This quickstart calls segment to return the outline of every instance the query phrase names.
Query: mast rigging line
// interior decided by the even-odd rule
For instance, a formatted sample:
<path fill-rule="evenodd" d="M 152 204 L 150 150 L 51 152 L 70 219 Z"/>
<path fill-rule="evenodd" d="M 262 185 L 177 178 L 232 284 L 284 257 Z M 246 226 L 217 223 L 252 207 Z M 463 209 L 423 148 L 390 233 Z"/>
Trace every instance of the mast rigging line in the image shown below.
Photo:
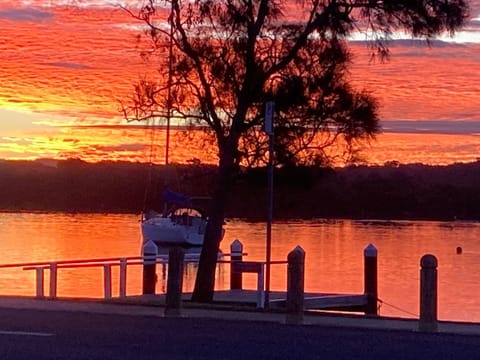
<path fill-rule="evenodd" d="M 173 67 L 173 44 L 174 28 L 173 17 L 174 9 L 173 2 L 172 0 L 169 18 L 170 29 L 169 36 L 169 44 L 168 67 L 167 90 L 167 108 L 166 131 L 165 159 L 165 165 L 168 165 L 169 161 L 169 154 L 170 132 L 170 123 L 172 108 L 172 94 L 171 89 L 173 81 L 172 77 Z"/>
<path fill-rule="evenodd" d="M 171 90 L 173 82 L 173 67 L 174 25 L 174 5 L 172 0 L 170 9 L 170 13 L 168 18 L 168 22 L 170 26 L 169 32 L 168 53 L 167 95 L 166 104 L 166 122 L 165 155 L 165 166 L 169 166 L 170 129 L 172 112 L 172 90 Z M 149 164 L 149 168 L 145 190 L 143 205 L 143 211 L 145 214 L 148 195 L 150 193 L 153 186 L 153 170 L 156 157 L 156 149 L 155 145 L 157 141 L 155 121 L 155 117 L 151 117 L 147 122 L 147 128 L 151 119 L 150 130 L 150 141 Z"/>

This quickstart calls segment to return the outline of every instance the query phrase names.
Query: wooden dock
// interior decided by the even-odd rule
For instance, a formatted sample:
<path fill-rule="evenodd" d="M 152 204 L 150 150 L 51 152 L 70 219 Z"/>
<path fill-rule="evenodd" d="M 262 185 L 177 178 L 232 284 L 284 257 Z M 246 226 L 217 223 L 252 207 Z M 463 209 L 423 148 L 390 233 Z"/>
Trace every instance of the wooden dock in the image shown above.
<path fill-rule="evenodd" d="M 323 310 L 363 312 L 367 302 L 367 295 L 363 294 L 339 294 L 317 293 L 304 293 L 304 306 L 305 310 Z M 254 308 L 258 307 L 258 290 L 236 289 L 232 290 L 219 290 L 215 291 L 212 304 L 230 306 L 250 307 Z M 270 294 L 269 308 L 273 310 L 285 310 L 287 293 L 284 291 L 271 291 Z M 182 302 L 187 303 L 191 302 L 192 293 L 182 293 Z M 159 294 L 154 296 L 156 301 L 161 304 L 165 302 L 166 294 Z M 153 300 L 151 296 L 149 299 Z"/>
<path fill-rule="evenodd" d="M 377 279 L 376 258 L 377 252 L 373 245 L 369 245 L 364 252 L 365 258 L 365 292 L 361 294 L 349 294 L 305 293 L 304 288 L 305 251 L 298 246 L 288 254 L 287 261 L 280 262 L 287 265 L 287 285 L 285 291 L 271 291 L 265 285 L 264 276 L 265 262 L 253 261 L 243 261 L 241 254 L 243 254 L 243 246 L 237 239 L 231 246 L 231 256 L 230 289 L 214 291 L 212 303 L 217 305 L 246 306 L 261 309 L 267 308 L 274 310 L 284 311 L 288 316 L 288 322 L 299 323 L 303 321 L 303 314 L 305 310 L 327 310 L 361 312 L 370 315 L 377 315 Z M 166 313 L 178 314 L 182 303 L 188 303 L 192 297 L 192 293 L 184 293 L 182 288 L 183 268 L 174 264 L 183 264 L 184 260 L 182 251 L 175 254 L 172 249 L 169 254 L 169 265 L 167 293 L 165 297 Z M 242 273 L 253 273 L 257 275 L 257 290 L 252 290 L 243 289 Z M 153 269 L 151 279 L 154 279 Z M 150 294 L 154 294 L 153 290 Z"/>
<path fill-rule="evenodd" d="M 316 293 L 304 293 L 304 306 L 305 310 L 312 310 L 363 311 L 365 305 L 367 305 L 367 295 L 363 294 L 338 294 Z M 214 294 L 213 302 L 219 304 L 242 305 L 256 307 L 258 294 L 256 290 L 235 289 L 237 290 L 232 290 L 216 291 Z M 274 309 L 285 309 L 287 295 L 286 291 L 270 291 L 269 308 Z"/>

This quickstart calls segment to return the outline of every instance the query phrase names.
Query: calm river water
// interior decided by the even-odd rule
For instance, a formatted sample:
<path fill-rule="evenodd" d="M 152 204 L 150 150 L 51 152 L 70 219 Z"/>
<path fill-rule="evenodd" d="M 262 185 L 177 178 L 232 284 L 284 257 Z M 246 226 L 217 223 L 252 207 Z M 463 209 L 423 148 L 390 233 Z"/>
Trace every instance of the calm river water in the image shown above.
<path fill-rule="evenodd" d="M 285 260 L 289 252 L 298 244 L 306 251 L 306 291 L 334 293 L 361 293 L 363 289 L 363 250 L 370 242 L 378 248 L 379 288 L 379 297 L 383 302 L 379 313 L 383 315 L 405 317 L 417 317 L 419 310 L 419 260 L 425 253 L 435 254 L 439 262 L 439 318 L 445 320 L 480 321 L 480 223 L 404 222 L 383 225 L 362 223 L 348 220 L 285 222 L 274 224 L 272 232 L 272 260 Z M 140 255 L 140 243 L 139 216 L 132 215 L 0 213 L 0 264 L 73 259 L 132 256 Z M 60 269 L 58 276 L 58 296 L 103 297 L 102 268 L 79 268 L 74 269 Z M 227 253 L 233 239 L 241 239 L 250 260 L 263 260 L 265 256 L 265 224 L 231 220 L 227 222 L 225 238 L 222 243 L 222 250 Z M 0 295 L 20 295 L 33 296 L 35 292 L 35 271 L 16 269 L 0 269 Z M 141 267 L 133 266 L 128 269 L 127 294 L 132 295 L 141 293 Z M 286 265 L 272 265 L 271 290 L 283 290 L 286 286 Z M 229 265 L 220 265 L 217 274 L 216 288 L 220 289 L 229 287 Z M 185 290 L 192 290 L 195 278 L 195 265 L 186 267 Z M 248 288 L 256 288 L 256 281 L 252 274 L 245 274 L 244 286 Z M 118 269 L 113 269 L 113 295 L 118 294 Z M 159 280 L 157 291 L 164 291 L 165 283 Z M 464 249 L 460 256 L 455 251 L 458 246 Z"/>

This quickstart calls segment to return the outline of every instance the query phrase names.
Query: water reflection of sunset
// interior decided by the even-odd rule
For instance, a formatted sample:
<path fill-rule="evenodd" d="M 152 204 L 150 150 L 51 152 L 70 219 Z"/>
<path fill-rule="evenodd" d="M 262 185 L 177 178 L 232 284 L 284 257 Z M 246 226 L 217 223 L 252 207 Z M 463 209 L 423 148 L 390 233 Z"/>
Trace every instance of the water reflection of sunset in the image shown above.
<path fill-rule="evenodd" d="M 419 312 L 419 260 L 425 253 L 433 253 L 438 258 L 439 294 L 439 318 L 443 320 L 480 321 L 480 299 L 472 294 L 477 294 L 480 274 L 477 270 L 480 253 L 480 228 L 477 223 L 399 222 L 393 225 L 367 225 L 347 220 L 324 221 L 274 223 L 273 227 L 272 260 L 285 261 L 289 252 L 299 245 L 306 251 L 305 285 L 306 291 L 324 293 L 361 293 L 363 289 L 363 251 L 370 242 L 378 248 L 378 274 L 379 298 L 384 301 L 379 313 L 384 316 L 417 317 Z M 138 256 L 141 245 L 138 216 L 134 215 L 74 214 L 34 214 L 2 213 L 0 217 L 2 264 L 62 260 Z M 90 297 L 101 298 L 103 294 L 103 268 L 58 269 L 58 297 Z M 249 223 L 234 219 L 227 222 L 225 237 L 220 245 L 223 252 L 228 253 L 233 240 L 239 238 L 242 242 L 249 261 L 265 261 L 265 223 Z M 33 296 L 35 292 L 35 270 L 5 268 L 1 270 L 0 284 L 3 295 Z M 127 295 L 141 294 L 141 266 L 133 265 L 128 268 L 127 283 Z M 272 265 L 271 290 L 284 290 L 286 286 L 286 264 Z M 219 264 L 216 279 L 216 289 L 225 289 L 229 287 L 229 264 Z M 185 269 L 184 291 L 191 291 L 195 280 L 197 265 L 190 262 Z M 165 268 L 159 264 L 157 268 L 158 279 L 157 293 L 165 292 Z M 113 296 L 118 296 L 119 282 L 118 267 L 112 267 Z M 246 274 L 243 282 L 244 288 L 255 289 L 257 284 L 254 274 Z M 456 255 L 456 246 L 463 246 L 463 255 Z M 48 277 L 45 281 L 45 293 L 48 294 Z M 19 221 L 25 225 L 21 229 L 18 225 Z"/>
<path fill-rule="evenodd" d="M 10 110 L 0 115 L 0 157 L 18 159 L 79 157 L 89 161 L 108 160 L 145 161 L 145 152 L 150 143 L 150 137 L 141 131 L 122 128 L 76 128 L 69 125 L 126 125 L 119 111 L 120 102 L 125 102 L 132 91 L 134 84 L 147 73 L 158 77 L 155 66 L 159 61 L 152 56 L 149 68 L 140 56 L 140 51 L 148 49 L 148 43 L 137 40 L 142 27 L 125 12 L 105 1 L 84 1 L 81 7 L 55 6 L 55 1 L 34 1 L 22 5 L 0 0 L 0 34 L 2 71 L 0 75 L 0 110 Z M 370 90 L 381 102 L 381 117 L 384 121 L 397 120 L 480 120 L 480 110 L 477 99 L 480 81 L 478 43 L 433 42 L 431 48 L 418 41 L 398 40 L 391 42 L 392 59 L 385 63 L 371 63 L 365 43 L 351 43 L 355 61 L 351 71 L 353 85 Z M 405 162 L 448 163 L 456 161 L 471 161 L 476 159 L 480 145 L 476 136 L 394 134 L 384 133 L 366 151 L 370 162 L 382 163 L 389 160 Z M 216 162 L 215 150 L 199 146 L 195 134 L 188 140 L 177 140 L 172 149 L 172 161 L 183 161 L 196 157 L 207 164 Z M 31 119 L 30 125 L 14 131 L 7 123 L 15 123 L 17 118 L 13 113 L 22 113 Z M 466 39 L 474 39 L 477 32 L 476 23 L 471 23 L 464 33 Z M 480 12 L 477 0 L 471 3 L 473 18 Z M 163 147 L 163 135 L 159 134 L 158 149 Z"/>

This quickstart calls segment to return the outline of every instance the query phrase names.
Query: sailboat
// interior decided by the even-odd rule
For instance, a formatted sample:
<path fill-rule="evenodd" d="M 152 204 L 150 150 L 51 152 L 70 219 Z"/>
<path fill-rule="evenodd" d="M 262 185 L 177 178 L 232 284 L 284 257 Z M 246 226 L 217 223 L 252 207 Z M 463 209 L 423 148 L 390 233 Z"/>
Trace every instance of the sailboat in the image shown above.
<path fill-rule="evenodd" d="M 196 199 L 172 191 L 167 187 L 163 190 L 164 210 L 162 214 L 152 211 L 145 213 L 142 218 L 141 225 L 142 235 L 144 243 L 152 241 L 158 245 L 202 246 L 204 238 L 208 220 L 207 216 L 201 208 L 194 205 Z"/>
<path fill-rule="evenodd" d="M 162 194 L 164 205 L 163 213 L 152 211 L 143 212 L 141 220 L 141 228 L 143 244 L 152 241 L 158 245 L 166 245 L 199 246 L 203 245 L 205 233 L 207 227 L 208 219 L 204 210 L 197 203 L 206 199 L 205 197 L 190 197 L 186 195 L 172 191 L 169 187 L 165 187 Z M 168 165 L 170 130 L 170 122 L 172 115 L 172 98 L 171 91 L 172 83 L 173 39 L 173 7 L 169 18 L 170 24 L 170 36 L 168 62 L 167 96 L 166 117 L 166 140 L 165 165 Z"/>

